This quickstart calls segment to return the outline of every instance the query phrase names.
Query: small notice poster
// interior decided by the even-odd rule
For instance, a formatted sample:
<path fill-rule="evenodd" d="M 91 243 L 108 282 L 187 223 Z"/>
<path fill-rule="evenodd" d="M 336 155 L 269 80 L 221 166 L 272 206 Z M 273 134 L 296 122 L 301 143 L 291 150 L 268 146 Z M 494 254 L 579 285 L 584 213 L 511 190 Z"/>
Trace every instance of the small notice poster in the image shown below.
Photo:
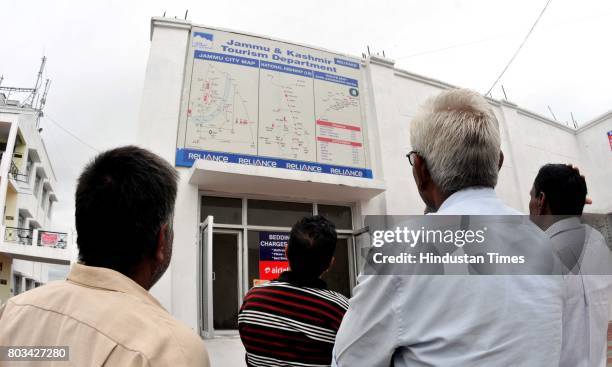
<path fill-rule="evenodd" d="M 607 133 L 610 147 L 611 151 L 612 149 L 612 131 L 608 131 L 608 133 Z"/>
<path fill-rule="evenodd" d="M 283 272 L 289 269 L 289 263 L 287 257 L 286 259 L 285 251 L 289 238 L 289 233 L 283 232 L 260 232 L 259 237 L 259 278 L 262 280 L 272 280 L 277 278 Z"/>

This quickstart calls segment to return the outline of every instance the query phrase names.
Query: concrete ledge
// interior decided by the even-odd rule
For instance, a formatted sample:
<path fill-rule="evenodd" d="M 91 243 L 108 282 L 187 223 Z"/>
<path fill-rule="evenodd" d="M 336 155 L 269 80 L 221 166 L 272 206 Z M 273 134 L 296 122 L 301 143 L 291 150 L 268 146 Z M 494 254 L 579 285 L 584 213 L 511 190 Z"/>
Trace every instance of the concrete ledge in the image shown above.
<path fill-rule="evenodd" d="M 16 244 L 7 242 L 2 242 L 0 245 L 0 252 L 5 254 L 12 258 L 16 259 L 47 263 L 66 265 L 70 265 L 71 256 L 69 248 L 64 249 L 40 246 Z"/>
<path fill-rule="evenodd" d="M 276 168 L 216 162 L 215 161 L 197 160 L 191 169 L 189 182 L 202 190 L 238 194 L 266 195 L 279 197 L 320 201 L 351 202 L 370 199 L 385 191 L 385 184 L 379 180 L 349 177 L 318 173 L 297 171 Z"/>

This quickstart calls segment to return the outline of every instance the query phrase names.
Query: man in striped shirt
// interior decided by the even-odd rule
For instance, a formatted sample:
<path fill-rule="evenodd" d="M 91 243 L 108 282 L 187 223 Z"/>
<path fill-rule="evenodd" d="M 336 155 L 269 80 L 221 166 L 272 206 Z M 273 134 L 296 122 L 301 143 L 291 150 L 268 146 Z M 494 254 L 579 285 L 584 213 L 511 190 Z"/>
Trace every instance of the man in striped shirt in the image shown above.
<path fill-rule="evenodd" d="M 246 295 L 238 317 L 238 325 L 241 338 L 246 350 L 246 362 L 248 366 L 298 366 L 302 367 L 315 366 L 330 366 L 335 337 L 348 306 L 348 300 L 341 294 L 328 290 L 326 284 L 320 277 L 333 263 L 337 236 L 334 224 L 321 216 L 315 216 L 302 219 L 293 226 L 286 252 L 291 270 L 283 272 L 279 278 L 269 283 L 252 288 Z"/>

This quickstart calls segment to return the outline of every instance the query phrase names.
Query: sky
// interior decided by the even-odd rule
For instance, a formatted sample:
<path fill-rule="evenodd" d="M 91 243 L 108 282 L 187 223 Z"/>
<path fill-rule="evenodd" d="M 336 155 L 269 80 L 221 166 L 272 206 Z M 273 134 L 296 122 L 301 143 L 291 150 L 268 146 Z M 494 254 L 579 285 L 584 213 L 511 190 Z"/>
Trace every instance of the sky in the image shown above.
<path fill-rule="evenodd" d="M 380 53 L 396 61 L 396 67 L 462 87 L 471 88 L 483 93 L 489 89 L 519 45 L 545 5 L 547 0 L 496 0 L 364 1 L 312 0 L 307 2 L 267 1 L 155 1 L 72 1 L 0 0 L 0 23 L 3 33 L 0 49 L 0 75 L 4 75 L 3 85 L 28 87 L 33 85 L 42 55 L 48 56 L 45 75 L 52 83 L 41 124 L 43 137 L 58 181 L 56 191 L 59 198 L 53 214 L 55 229 L 67 231 L 74 228 L 74 189 L 79 172 L 98 151 L 137 142 L 136 131 L 145 70 L 150 44 L 150 19 L 153 15 L 183 18 L 188 8 L 188 19 L 196 24 L 220 27 L 264 35 L 358 56 L 365 52 Z M 550 117 L 549 106 L 559 121 L 571 121 L 571 112 L 580 125 L 612 109 L 612 46 L 612 3 L 607 0 L 553 0 L 520 53 L 501 80 L 509 100 L 528 110 Z M 494 99 L 503 97 L 499 84 L 492 92 Z M 101 227 L 101 234 L 113 231 Z"/>

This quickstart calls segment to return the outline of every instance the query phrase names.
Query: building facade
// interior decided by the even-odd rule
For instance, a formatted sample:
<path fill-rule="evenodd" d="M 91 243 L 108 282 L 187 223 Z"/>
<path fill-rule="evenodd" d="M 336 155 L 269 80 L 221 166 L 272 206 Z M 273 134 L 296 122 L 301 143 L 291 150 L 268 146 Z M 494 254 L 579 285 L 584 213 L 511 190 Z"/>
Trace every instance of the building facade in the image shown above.
<path fill-rule="evenodd" d="M 359 268 L 359 253 L 368 243 L 364 216 L 382 214 L 423 214 L 424 206 L 418 194 L 406 156 L 410 150 L 409 123 L 419 106 L 429 97 L 454 86 L 396 68 L 392 60 L 375 56 L 359 59 L 308 46 L 240 33 L 197 26 L 187 21 L 153 17 L 151 24 L 151 42 L 139 121 L 138 144 L 175 163 L 181 176 L 174 219 L 175 243 L 171 266 L 152 292 L 170 312 L 205 337 L 235 334 L 237 314 L 242 298 L 249 288 L 283 270 L 283 263 L 262 248 L 282 241 L 292 224 L 304 215 L 323 214 L 337 223 L 339 235 L 335 267 L 325 276 L 331 288 L 350 296 Z M 612 111 L 575 129 L 526 110 L 509 101 L 488 100 L 499 121 L 505 158 L 496 192 L 509 205 L 527 214 L 531 184 L 540 166 L 550 162 L 575 163 L 586 176 L 593 205 L 586 208 L 590 213 L 609 214 L 612 210 Z M 252 124 L 257 130 L 256 138 L 239 132 Z M 341 121 L 343 117 L 353 116 L 354 121 Z M 287 103 L 286 108 L 274 103 Z"/>
<path fill-rule="evenodd" d="M 48 279 L 49 264 L 70 264 L 72 257 L 69 233 L 53 230 L 52 221 L 53 207 L 58 199 L 55 193 L 56 178 L 43 141 L 40 134 L 38 123 L 41 111 L 18 100 L 7 99 L 6 94 L 0 93 L 0 148 L 2 156 L 0 163 L 0 203 L 4 210 L 0 227 L 0 303 L 4 302 L 10 297 L 46 283 Z"/>

